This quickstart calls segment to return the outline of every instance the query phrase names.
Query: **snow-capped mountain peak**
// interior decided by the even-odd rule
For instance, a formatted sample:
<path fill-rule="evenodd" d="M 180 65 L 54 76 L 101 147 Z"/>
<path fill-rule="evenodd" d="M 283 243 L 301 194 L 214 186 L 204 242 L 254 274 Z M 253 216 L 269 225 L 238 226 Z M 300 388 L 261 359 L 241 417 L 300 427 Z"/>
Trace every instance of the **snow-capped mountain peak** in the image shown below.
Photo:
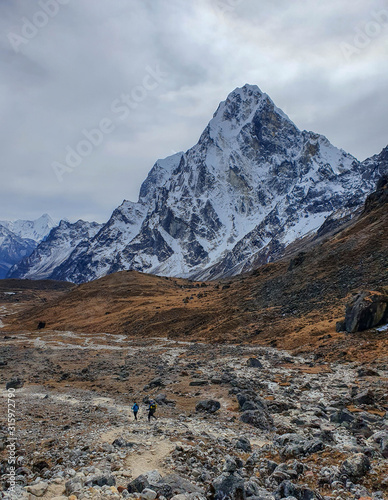
<path fill-rule="evenodd" d="M 313 132 L 301 131 L 273 101 L 255 85 L 245 85 L 230 93 L 220 104 L 196 145 L 185 152 L 178 153 L 156 162 L 141 187 L 138 202 L 125 201 L 113 213 L 109 221 L 89 237 L 81 241 L 61 264 L 50 270 L 52 278 L 81 282 L 90 280 L 120 270 L 131 269 L 163 275 L 208 278 L 231 275 L 250 269 L 255 264 L 277 258 L 288 243 L 317 230 L 331 213 L 345 207 L 350 208 L 360 206 L 368 193 L 373 191 L 377 177 L 388 170 L 388 159 L 382 154 L 360 163 L 351 155 L 331 144 L 326 137 Z M 33 266 L 26 265 L 13 273 L 13 277 L 34 276 Z"/>
<path fill-rule="evenodd" d="M 29 239 L 34 241 L 38 243 L 45 238 L 56 224 L 48 214 L 43 214 L 42 216 L 35 220 L 0 221 L 0 225 L 4 226 L 18 236 L 25 239 Z"/>

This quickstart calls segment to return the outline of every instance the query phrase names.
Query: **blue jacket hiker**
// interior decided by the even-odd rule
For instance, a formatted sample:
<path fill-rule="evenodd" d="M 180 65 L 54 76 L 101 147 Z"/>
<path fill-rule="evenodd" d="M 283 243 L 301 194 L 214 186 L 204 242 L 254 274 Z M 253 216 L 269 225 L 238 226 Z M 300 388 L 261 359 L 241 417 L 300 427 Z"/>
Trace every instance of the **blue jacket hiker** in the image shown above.
<path fill-rule="evenodd" d="M 132 408 L 132 409 L 134 416 L 135 420 L 137 420 L 137 414 L 139 410 L 139 407 L 137 403 L 135 402 Z"/>

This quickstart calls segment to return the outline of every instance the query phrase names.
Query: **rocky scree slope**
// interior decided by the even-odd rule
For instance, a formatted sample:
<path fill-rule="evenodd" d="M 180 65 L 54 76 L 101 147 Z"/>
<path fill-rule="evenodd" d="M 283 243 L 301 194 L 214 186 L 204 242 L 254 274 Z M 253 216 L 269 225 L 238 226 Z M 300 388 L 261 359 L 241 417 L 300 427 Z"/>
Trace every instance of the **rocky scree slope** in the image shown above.
<path fill-rule="evenodd" d="M 300 131 L 286 115 L 256 86 L 246 85 L 233 91 L 220 105 L 195 146 L 187 151 L 157 161 L 141 187 L 138 203 L 126 201 L 113 212 L 110 219 L 95 235 L 85 239 L 58 266 L 45 265 L 52 273 L 44 277 L 79 283 L 92 280 L 117 271 L 130 269 L 154 274 L 205 279 L 229 276 L 251 269 L 259 262 L 264 263 L 278 258 L 288 244 L 318 229 L 330 214 L 341 209 L 350 212 L 361 206 L 367 194 L 371 192 L 378 177 L 388 170 L 388 147 L 380 154 L 362 162 L 331 144 L 324 136 L 309 131 Z M 25 262 L 10 275 L 16 277 L 36 277 L 34 263 Z"/>
<path fill-rule="evenodd" d="M 385 389 L 388 374 L 386 363 L 323 363 L 312 356 L 296 356 L 267 347 L 184 343 L 153 339 L 132 341 L 121 335 L 72 335 L 68 332 L 52 332 L 40 338 L 32 334 L 2 341 L 1 352 L 8 360 L 8 366 L 0 365 L 0 382 L 14 385 L 22 415 L 17 424 L 17 465 L 15 494 L 0 492 L 7 499 L 95 499 L 146 498 L 208 500 L 222 499 L 281 500 L 324 500 L 385 499 L 388 492 L 387 462 L 388 456 L 387 412 Z M 6 436 L 0 434 L 0 490 L 8 488 Z M 147 423 L 147 403 L 151 396 L 158 401 L 157 422 Z M 139 421 L 134 422 L 130 409 L 136 397 L 140 405 Z"/>

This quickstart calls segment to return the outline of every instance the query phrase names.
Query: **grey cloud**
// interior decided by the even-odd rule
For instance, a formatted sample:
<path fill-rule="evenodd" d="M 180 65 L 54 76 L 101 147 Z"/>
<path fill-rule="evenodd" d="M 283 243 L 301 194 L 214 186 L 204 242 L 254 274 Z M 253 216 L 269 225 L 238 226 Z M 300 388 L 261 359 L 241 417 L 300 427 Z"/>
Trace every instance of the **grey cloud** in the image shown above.
<path fill-rule="evenodd" d="M 31 19 L 43 3 L 19 1 L 0 3 L 0 57 L 0 107 L 1 117 L 0 144 L 2 155 L 0 194 L 1 219 L 35 217 L 46 211 L 56 218 L 87 218 L 104 221 L 123 199 L 137 200 L 139 186 L 156 159 L 188 148 L 195 143 L 221 100 L 234 88 L 245 83 L 257 84 L 272 97 L 277 105 L 285 110 L 298 126 L 326 134 L 333 143 L 360 158 L 379 152 L 388 142 L 386 123 L 387 107 L 385 65 L 388 46 L 388 29 L 384 28 L 365 48 L 348 60 L 341 51 L 341 43 L 353 43 L 356 27 L 363 29 L 371 17 L 372 10 L 388 9 L 387 2 L 379 0 L 350 3 L 344 0 L 313 1 L 257 0 L 199 0 L 193 3 L 182 0 L 126 0 L 104 1 L 71 0 L 15 54 L 7 37 L 10 32 L 20 32 L 24 17 Z M 67 146 L 74 148 L 83 137 L 82 130 L 95 128 L 103 118 L 111 119 L 115 128 L 74 171 L 63 176 L 63 182 L 58 182 L 51 166 L 53 161 L 64 162 Z M 167 77 L 123 118 L 111 109 L 112 103 L 142 84 L 148 67 L 162 68 Z"/>

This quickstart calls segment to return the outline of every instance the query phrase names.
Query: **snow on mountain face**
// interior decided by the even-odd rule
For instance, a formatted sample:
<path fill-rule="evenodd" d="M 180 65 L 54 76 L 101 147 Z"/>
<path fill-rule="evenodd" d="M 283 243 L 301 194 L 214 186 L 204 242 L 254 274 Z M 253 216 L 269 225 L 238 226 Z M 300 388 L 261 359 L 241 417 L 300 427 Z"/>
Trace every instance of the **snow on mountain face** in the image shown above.
<path fill-rule="evenodd" d="M 77 247 L 71 255 L 68 260 L 54 269 L 51 278 L 60 280 L 67 279 L 76 283 L 90 280 L 122 269 L 120 260 L 120 256 L 122 251 L 130 240 L 139 232 L 142 222 L 145 216 L 145 210 L 144 206 L 128 201 L 124 201 L 121 206 L 116 209 L 107 223 L 92 235 L 90 239 L 84 239 Z M 71 278 L 66 277 L 71 274 Z M 88 272 L 84 273 L 87 268 Z"/>
<path fill-rule="evenodd" d="M 380 154 L 360 164 L 354 157 L 335 147 L 323 136 L 312 132 L 300 131 L 284 113 L 256 86 L 245 85 L 231 93 L 220 105 L 196 145 L 185 153 L 178 153 L 163 160 L 158 160 L 141 186 L 138 203 L 125 202 L 115 210 L 107 224 L 91 239 L 82 241 L 66 260 L 52 272 L 51 277 L 78 282 L 87 281 L 122 269 L 132 269 L 161 275 L 208 278 L 230 275 L 249 269 L 253 261 L 265 262 L 278 255 L 288 243 L 318 229 L 331 213 L 343 207 L 356 208 L 362 204 L 367 194 L 373 190 L 376 180 L 387 168 L 388 162 Z M 35 277 L 33 269 L 29 269 L 28 274 Z"/>
<path fill-rule="evenodd" d="M 7 221 L 0 221 L 0 225 L 1 225 L 11 231 L 18 236 L 22 238 L 36 241 L 38 243 L 42 240 L 48 235 L 52 228 L 56 226 L 54 222 L 48 214 L 44 214 L 39 218 L 33 221 L 25 220 L 18 220 L 13 222 Z"/>
<path fill-rule="evenodd" d="M 37 245 L 35 241 L 21 238 L 5 227 L 0 225 L 0 279 L 5 278 L 10 268 L 24 257 L 30 255 Z"/>
<path fill-rule="evenodd" d="M 52 229 L 46 239 L 42 241 L 32 253 L 32 254 L 20 261 L 11 268 L 7 276 L 9 278 L 42 279 L 52 279 L 52 272 L 65 261 L 78 246 L 82 242 L 91 238 L 100 230 L 102 225 L 96 223 L 85 222 L 81 220 L 75 223 L 71 223 L 63 220 L 58 225 Z"/>

